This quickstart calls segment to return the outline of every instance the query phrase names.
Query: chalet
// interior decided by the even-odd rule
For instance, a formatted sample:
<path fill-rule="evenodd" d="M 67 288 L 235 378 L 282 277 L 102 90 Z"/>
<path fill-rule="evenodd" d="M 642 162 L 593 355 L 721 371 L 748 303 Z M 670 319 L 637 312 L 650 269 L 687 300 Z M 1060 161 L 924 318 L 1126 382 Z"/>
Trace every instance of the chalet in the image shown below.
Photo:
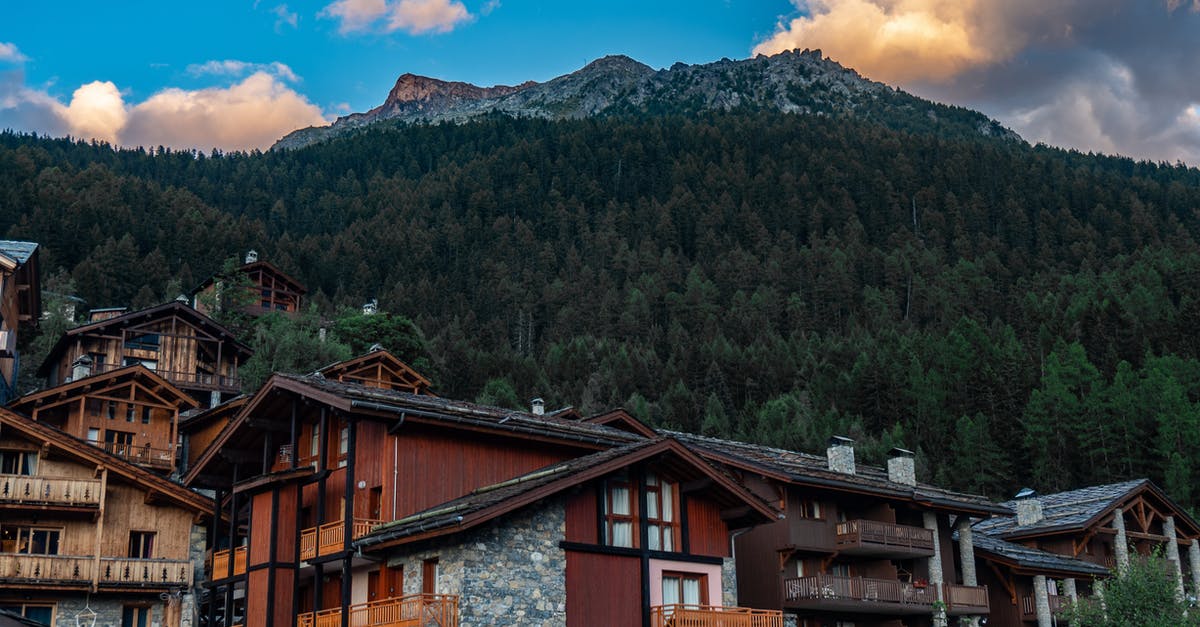
<path fill-rule="evenodd" d="M 0 408 L 0 609 L 47 624 L 63 627 L 89 623 L 94 615 L 97 624 L 142 627 L 154 624 L 175 627 L 194 611 L 193 574 L 202 564 L 193 542 L 204 540 L 202 524 L 215 507 L 211 500 L 44 423 Z"/>
<path fill-rule="evenodd" d="M 225 297 L 222 291 L 231 284 L 243 287 L 247 293 L 243 296 L 234 296 L 228 300 L 238 303 L 246 314 L 255 316 L 273 312 L 292 315 L 301 310 L 302 298 L 307 290 L 303 285 L 269 262 L 260 260 L 256 251 L 251 250 L 247 253 L 244 264 L 235 270 L 239 277 L 213 275 L 191 291 L 192 306 L 206 315 L 212 315 L 212 308 L 218 307 Z"/>
<path fill-rule="evenodd" d="M 989 615 L 989 589 L 978 580 L 970 541 L 954 542 L 953 530 L 967 528 L 972 520 L 1012 512 L 979 496 L 961 494 L 917 482 L 913 454 L 894 448 L 886 470 L 856 464 L 852 439 L 834 437 L 824 457 L 756 445 L 665 431 L 725 470 L 785 513 L 786 518 L 739 535 L 736 542 L 739 603 L 753 607 L 779 609 L 795 615 L 800 625 L 852 624 L 857 625 L 916 625 L 945 624 L 948 616 L 976 617 Z"/>
<path fill-rule="evenodd" d="M 46 378 L 50 387 L 97 373 L 104 373 L 134 365 L 142 365 L 193 397 L 203 406 L 213 406 L 240 393 L 238 370 L 252 352 L 227 329 L 183 302 L 174 301 L 163 305 L 94 320 L 66 332 L 50 351 L 38 371 L 38 375 Z"/>
<path fill-rule="evenodd" d="M 24 396 L 10 404 L 10 409 L 51 425 L 75 437 L 105 449 L 109 453 L 140 466 L 165 473 L 175 471 L 179 449 L 179 419 L 182 412 L 197 408 L 196 400 L 154 372 L 138 364 L 79 378 L 61 385 Z"/>
<path fill-rule="evenodd" d="M 369 387 L 382 388 L 408 392 L 413 394 L 432 395 L 430 388 L 430 381 L 385 349 L 376 345 L 371 351 L 359 357 L 329 365 L 316 372 L 327 379 L 359 384 Z"/>
<path fill-rule="evenodd" d="M 0 403 L 6 402 L 16 394 L 14 390 L 19 370 L 19 357 L 16 348 L 19 328 L 24 324 L 35 324 L 41 312 L 38 244 L 30 242 L 0 240 Z"/>
<path fill-rule="evenodd" d="M 1091 580 L 1126 569 L 1132 554 L 1143 559 L 1164 559 L 1163 567 L 1173 573 L 1179 594 L 1183 596 L 1185 572 L 1190 576 L 1194 587 L 1200 584 L 1200 525 L 1183 509 L 1149 480 L 1144 479 L 1091 487 L 1043 496 L 1026 489 L 1006 505 L 1016 513 L 980 521 L 972 527 L 975 545 L 981 580 L 987 583 L 991 595 L 993 612 L 989 625 L 1020 625 L 1026 621 L 1050 626 L 1054 613 L 1070 600 L 1092 593 Z M 1187 553 L 1186 569 L 1181 555 Z M 1161 550 L 1161 558 L 1151 557 Z"/>
<path fill-rule="evenodd" d="M 310 376 L 276 374 L 243 407 L 183 478 L 187 485 L 215 490 L 230 523 L 214 530 L 207 588 L 212 601 L 203 608 L 212 624 L 245 620 L 245 624 L 350 625 L 365 620 L 382 625 L 416 625 L 412 612 L 453 618 L 444 624 L 479 624 L 547 613 L 552 624 L 562 624 L 566 612 L 612 612 L 613 599 L 591 595 L 591 584 L 612 575 L 637 577 L 635 586 L 622 579 L 620 593 L 637 593 L 614 603 L 638 624 L 648 623 L 653 600 L 700 600 L 721 607 L 732 589 L 729 528 L 768 520 L 775 512 L 677 442 L 566 418 L 488 407 L 430 396 L 405 369 L 381 376 L 377 366 L 395 358 L 376 354 L 373 367 L 355 360 Z M 540 564 L 554 587 L 486 600 L 476 595 L 484 585 L 503 586 L 518 574 L 492 570 L 486 581 L 463 580 L 462 544 L 498 525 L 523 526 L 545 514 L 559 517 L 533 545 L 548 548 L 521 554 L 515 545 L 507 562 L 524 567 Z M 647 569 L 652 561 L 669 573 L 688 573 L 687 582 L 675 577 L 680 596 L 653 597 Z M 429 521 L 446 507 L 471 512 L 457 528 L 443 527 L 443 536 L 411 536 L 405 530 L 429 529 Z M 457 544 L 435 558 L 427 554 L 432 542 Z M 697 596 L 695 575 L 706 577 L 703 596 Z M 502 534 L 511 545 L 525 536 Z"/>

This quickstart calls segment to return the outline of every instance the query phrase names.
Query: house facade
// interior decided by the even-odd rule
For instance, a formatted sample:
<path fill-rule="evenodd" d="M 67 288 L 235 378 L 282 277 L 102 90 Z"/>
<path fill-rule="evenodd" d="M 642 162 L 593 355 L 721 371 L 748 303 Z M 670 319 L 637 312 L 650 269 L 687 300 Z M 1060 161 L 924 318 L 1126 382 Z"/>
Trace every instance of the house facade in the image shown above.
<path fill-rule="evenodd" d="M 0 240 L 0 405 L 17 395 L 15 388 L 20 365 L 17 343 L 20 327 L 36 324 L 41 313 L 41 301 L 39 267 L 39 247 L 35 242 Z"/>
<path fill-rule="evenodd" d="M 211 315 L 216 307 L 226 300 L 238 303 L 244 313 L 254 316 L 275 312 L 290 315 L 300 311 L 303 296 L 308 292 L 301 283 L 267 261 L 260 260 L 256 251 L 251 250 L 246 255 L 244 264 L 236 269 L 237 277 L 215 275 L 209 278 L 191 292 L 192 306 L 206 315 Z M 228 298 L 223 292 L 228 289 L 244 289 L 245 293 Z"/>

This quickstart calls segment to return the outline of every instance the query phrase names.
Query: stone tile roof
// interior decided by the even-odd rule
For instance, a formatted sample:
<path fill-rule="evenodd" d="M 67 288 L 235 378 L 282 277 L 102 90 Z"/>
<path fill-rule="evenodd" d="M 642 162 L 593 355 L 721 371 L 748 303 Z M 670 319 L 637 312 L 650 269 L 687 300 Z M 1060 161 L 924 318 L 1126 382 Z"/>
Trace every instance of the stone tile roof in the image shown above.
<path fill-rule="evenodd" d="M 827 457 L 766 446 L 669 431 L 659 432 L 676 438 L 691 448 L 709 451 L 721 456 L 740 459 L 754 466 L 785 476 L 794 483 L 819 485 L 874 492 L 885 496 L 927 502 L 949 509 L 963 509 L 974 512 L 1002 514 L 1012 514 L 1011 507 L 999 505 L 982 496 L 960 493 L 921 483 L 914 487 L 890 481 L 886 469 L 858 464 L 854 476 L 828 470 Z"/>
<path fill-rule="evenodd" d="M 1054 494 L 1033 496 L 1042 503 L 1043 519 L 1031 525 L 1019 526 L 1015 515 L 992 518 L 974 524 L 976 531 L 994 536 L 1007 536 L 1031 534 L 1062 528 L 1067 529 L 1081 528 L 1137 490 L 1150 483 L 1148 479 L 1139 479 L 1131 481 L 1083 488 Z M 1003 503 L 1007 508 L 1016 511 L 1016 500 Z"/>
<path fill-rule="evenodd" d="M 973 544 L 977 552 L 984 553 L 984 558 L 989 553 L 1014 563 L 1019 567 L 1031 570 L 1062 571 L 1084 575 L 1106 576 L 1110 573 L 1106 567 L 1096 564 L 1005 541 L 995 537 L 982 534 L 973 534 Z"/>
<path fill-rule="evenodd" d="M 318 375 L 299 375 L 277 374 L 279 378 L 295 381 L 320 391 L 354 402 L 375 404 L 402 413 L 455 423 L 467 423 L 520 433 L 559 436 L 610 446 L 645 440 L 642 436 L 611 427 L 563 418 L 547 414 L 537 415 L 527 412 L 483 405 L 427 395 L 419 395 L 401 391 L 363 386 L 355 383 L 330 380 Z"/>
<path fill-rule="evenodd" d="M 0 253 L 7 257 L 11 258 L 19 264 L 23 264 L 29 260 L 38 247 L 37 243 L 32 242 L 5 240 L 0 240 Z"/>

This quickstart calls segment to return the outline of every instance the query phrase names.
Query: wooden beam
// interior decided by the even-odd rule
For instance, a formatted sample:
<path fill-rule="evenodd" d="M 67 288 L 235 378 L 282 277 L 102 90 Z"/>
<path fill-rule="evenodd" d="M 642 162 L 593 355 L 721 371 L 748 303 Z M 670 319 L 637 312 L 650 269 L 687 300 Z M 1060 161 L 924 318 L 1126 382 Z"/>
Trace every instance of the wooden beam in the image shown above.
<path fill-rule="evenodd" d="M 989 560 L 985 560 L 989 566 L 994 572 L 1004 588 L 1010 594 L 1010 602 L 1015 606 L 1018 600 L 1014 582 L 1008 577 L 997 567 L 996 563 Z"/>

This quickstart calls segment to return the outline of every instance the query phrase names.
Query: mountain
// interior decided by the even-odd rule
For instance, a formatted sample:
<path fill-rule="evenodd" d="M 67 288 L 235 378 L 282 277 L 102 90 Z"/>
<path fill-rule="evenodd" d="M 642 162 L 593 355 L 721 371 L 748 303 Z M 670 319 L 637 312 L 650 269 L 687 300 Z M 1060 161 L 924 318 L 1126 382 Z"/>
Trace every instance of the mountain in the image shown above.
<path fill-rule="evenodd" d="M 480 87 L 463 82 L 448 82 L 406 73 L 401 76 L 383 104 L 367 112 L 340 117 L 331 126 L 300 129 L 282 138 L 273 148 L 296 149 L 350 133 L 365 126 L 389 120 L 402 123 L 461 121 L 492 114 L 541 119 L 576 119 L 611 114 L 695 113 L 704 111 L 769 110 L 796 114 L 847 115 L 874 120 L 894 129 L 934 132 L 944 136 L 991 135 L 1019 139 L 1014 133 L 980 113 L 927 101 L 862 77 L 854 71 L 822 56 L 821 50 L 803 50 L 741 60 L 724 59 L 710 64 L 689 65 L 680 63 L 659 71 L 626 56 L 606 56 L 576 71 L 543 83 L 527 82 L 517 86 Z"/>

